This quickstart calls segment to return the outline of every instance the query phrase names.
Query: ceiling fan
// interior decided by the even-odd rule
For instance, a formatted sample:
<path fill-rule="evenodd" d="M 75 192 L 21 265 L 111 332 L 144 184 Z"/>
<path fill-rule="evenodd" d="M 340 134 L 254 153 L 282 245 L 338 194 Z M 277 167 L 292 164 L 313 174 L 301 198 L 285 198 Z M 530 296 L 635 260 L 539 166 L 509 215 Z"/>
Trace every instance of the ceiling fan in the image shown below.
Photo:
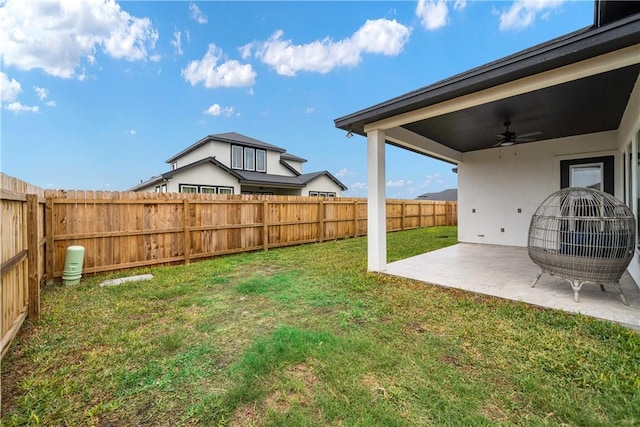
<path fill-rule="evenodd" d="M 543 134 L 539 131 L 532 132 L 525 134 L 521 135 L 517 135 L 516 133 L 509 130 L 509 126 L 511 125 L 511 121 L 506 121 L 502 124 L 505 126 L 505 132 L 504 132 L 495 136 L 501 139 L 500 141 L 491 147 L 503 147 L 508 146 L 519 143 L 530 142 L 537 140 L 531 137 Z"/>

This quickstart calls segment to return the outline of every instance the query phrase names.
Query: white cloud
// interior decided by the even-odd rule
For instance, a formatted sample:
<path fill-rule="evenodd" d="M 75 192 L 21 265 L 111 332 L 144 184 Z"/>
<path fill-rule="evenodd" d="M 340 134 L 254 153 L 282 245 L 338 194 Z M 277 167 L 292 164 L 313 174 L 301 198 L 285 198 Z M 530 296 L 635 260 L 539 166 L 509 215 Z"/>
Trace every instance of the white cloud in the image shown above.
<path fill-rule="evenodd" d="M 176 54 L 181 55 L 183 55 L 183 52 L 181 44 L 181 32 L 177 31 L 173 33 L 173 40 L 171 40 L 170 45 L 174 47 Z"/>
<path fill-rule="evenodd" d="M 352 176 L 357 174 L 356 172 L 351 170 L 347 168 L 342 168 L 336 172 L 335 176 L 339 178 L 341 177 Z"/>
<path fill-rule="evenodd" d="M 0 55 L 5 66 L 14 66 L 22 70 L 40 69 L 51 75 L 68 78 L 84 76 L 84 71 L 79 76 L 77 71 L 83 60 L 92 65 L 96 63 L 95 53 L 100 46 L 103 52 L 110 57 L 130 61 L 144 61 L 149 57 L 148 49 L 153 50 L 159 34 L 148 18 L 138 18 L 122 10 L 114 0 L 41 0 L 37 1 L 7 0 L 0 9 Z"/>
<path fill-rule="evenodd" d="M 45 105 L 51 107 L 56 107 L 57 105 L 56 101 L 52 100 L 51 100 L 47 102 L 46 101 Z"/>
<path fill-rule="evenodd" d="M 304 111 L 306 112 L 304 113 L 311 114 L 315 111 L 314 107 L 308 106 L 310 107 L 306 107 Z"/>
<path fill-rule="evenodd" d="M 463 10 L 466 6 L 466 0 L 455 0 L 454 5 L 454 10 L 459 11 Z"/>
<path fill-rule="evenodd" d="M 428 30 L 435 30 L 446 26 L 448 22 L 448 14 L 449 12 L 446 0 L 419 0 L 415 12 L 417 17 L 420 18 L 422 25 Z"/>
<path fill-rule="evenodd" d="M 242 55 L 247 55 L 251 48 L 255 48 L 255 56 L 272 67 L 281 75 L 294 76 L 300 71 L 327 73 L 338 67 L 353 67 L 361 63 L 363 53 L 383 54 L 389 56 L 394 56 L 399 54 L 408 40 L 411 33 L 410 29 L 394 20 L 380 19 L 368 21 L 350 37 L 337 41 L 328 38 L 301 45 L 294 45 L 291 40 L 282 40 L 283 31 L 277 30 L 266 42 L 257 42 L 241 47 Z"/>
<path fill-rule="evenodd" d="M 352 183 L 349 187 L 350 190 L 355 190 L 353 191 L 360 190 L 365 190 L 368 188 L 366 183 L 364 182 L 354 182 L 356 183 Z"/>
<path fill-rule="evenodd" d="M 523 29 L 533 24 L 538 14 L 542 14 L 544 19 L 555 9 L 559 7 L 565 0 L 518 0 L 513 2 L 508 10 L 500 13 L 500 30 L 518 30 Z"/>
<path fill-rule="evenodd" d="M 238 48 L 239 51 L 241 55 L 241 58 L 246 60 L 246 59 L 250 58 L 252 50 L 256 42 L 252 42 Z"/>
<path fill-rule="evenodd" d="M 386 186 L 391 188 L 396 187 L 401 187 L 405 185 L 407 183 L 403 180 L 399 180 L 393 181 L 395 180 L 390 180 L 386 182 Z"/>
<path fill-rule="evenodd" d="M 135 135 L 136 133 L 137 132 L 133 129 L 127 129 L 129 130 L 125 130 L 124 133 L 130 135 Z"/>
<path fill-rule="evenodd" d="M 190 62 L 182 71 L 182 76 L 193 86 L 202 82 L 206 88 L 252 86 L 255 82 L 256 73 L 250 64 L 242 64 L 235 60 L 226 61 L 218 65 L 218 63 L 222 58 L 222 50 L 217 48 L 215 44 L 210 44 L 207 52 L 202 60 L 195 60 Z"/>
<path fill-rule="evenodd" d="M 206 15 L 201 12 L 201 11 L 195 3 L 190 3 L 189 7 L 191 18 L 193 19 L 200 24 L 204 24 L 208 22 L 208 19 Z"/>
<path fill-rule="evenodd" d="M 366 182 L 353 182 L 355 183 L 348 184 L 348 190 L 346 194 L 342 194 L 348 197 L 366 197 L 367 195 L 367 187 L 368 189 Z"/>
<path fill-rule="evenodd" d="M 202 113 L 213 116 L 224 116 L 229 117 L 233 115 L 234 113 L 234 108 L 232 107 L 222 107 L 218 104 L 217 103 L 212 105 Z"/>
<path fill-rule="evenodd" d="M 34 86 L 33 88 L 37 95 L 40 100 L 43 100 L 47 98 L 49 93 L 48 89 L 39 87 L 38 86 Z"/>
<path fill-rule="evenodd" d="M 16 100 L 18 94 L 22 92 L 21 84 L 13 78 L 10 81 L 6 74 L 0 71 L 0 101 L 7 102 L 11 102 Z"/>
<path fill-rule="evenodd" d="M 4 106 L 6 110 L 12 111 L 17 114 L 17 113 L 28 112 L 38 113 L 39 111 L 39 107 L 37 106 L 28 106 L 24 105 L 19 102 L 15 101 L 8 104 Z"/>

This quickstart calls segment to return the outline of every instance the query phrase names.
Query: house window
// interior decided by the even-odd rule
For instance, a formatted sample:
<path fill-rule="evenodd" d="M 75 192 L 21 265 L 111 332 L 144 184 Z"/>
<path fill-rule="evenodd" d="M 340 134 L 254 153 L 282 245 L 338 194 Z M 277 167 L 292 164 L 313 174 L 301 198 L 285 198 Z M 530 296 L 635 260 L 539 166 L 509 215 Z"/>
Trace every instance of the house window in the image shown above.
<path fill-rule="evenodd" d="M 250 171 L 254 171 L 255 169 L 255 149 L 251 148 L 244 148 L 244 169 Z"/>
<path fill-rule="evenodd" d="M 310 197 L 336 197 L 336 193 L 334 192 L 324 192 L 310 191 L 309 194 Z"/>
<path fill-rule="evenodd" d="M 243 148 L 239 146 L 232 146 L 232 169 L 243 169 Z"/>
<path fill-rule="evenodd" d="M 167 184 L 163 184 L 161 187 L 161 191 L 159 192 L 163 193 L 167 193 Z"/>
<path fill-rule="evenodd" d="M 200 188 L 200 192 L 204 194 L 216 194 L 216 187 L 206 186 L 201 186 Z"/>
<path fill-rule="evenodd" d="M 601 190 L 613 195 L 614 193 L 614 156 L 604 156 L 604 157 L 564 160 L 560 162 L 560 187 L 565 188 L 574 186 L 584 186 Z"/>
<path fill-rule="evenodd" d="M 177 162 L 173 162 L 171 168 L 173 169 L 171 170 L 176 170 L 177 168 Z"/>
<path fill-rule="evenodd" d="M 233 194 L 233 188 L 231 187 L 219 187 L 218 190 L 218 194 Z"/>
<path fill-rule="evenodd" d="M 569 166 L 570 171 L 569 176 L 569 187 L 582 187 L 595 189 L 601 191 L 603 190 L 604 166 L 602 162 L 597 163 L 572 165 Z"/>
<path fill-rule="evenodd" d="M 182 193 L 198 193 L 198 187 L 194 185 L 190 185 L 180 184 L 179 187 L 179 191 Z"/>
<path fill-rule="evenodd" d="M 161 191 L 161 187 L 160 186 L 156 186 L 155 188 L 155 192 L 158 193 L 162 192 Z"/>
<path fill-rule="evenodd" d="M 264 150 L 256 150 L 256 171 L 261 172 L 266 172 L 266 151 Z"/>

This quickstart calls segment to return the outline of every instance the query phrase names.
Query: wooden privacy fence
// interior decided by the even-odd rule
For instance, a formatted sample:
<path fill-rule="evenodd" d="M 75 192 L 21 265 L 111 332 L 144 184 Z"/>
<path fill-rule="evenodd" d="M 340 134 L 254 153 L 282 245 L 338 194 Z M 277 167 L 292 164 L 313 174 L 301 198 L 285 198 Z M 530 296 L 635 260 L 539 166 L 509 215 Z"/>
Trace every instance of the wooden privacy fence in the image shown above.
<path fill-rule="evenodd" d="M 219 255 L 367 235 L 367 199 L 339 198 L 318 198 L 283 196 L 238 196 L 117 192 L 44 190 L 4 174 L 0 173 L 0 220 L 1 324 L 1 359 L 27 316 L 34 321 L 39 318 L 41 281 L 62 277 L 67 246 L 80 245 L 86 248 L 82 273 L 93 273 L 169 263 L 185 262 Z M 387 200 L 387 231 L 393 231 L 432 226 L 457 224 L 457 203 L 451 202 Z"/>
<path fill-rule="evenodd" d="M 4 174 L 0 174 L 0 206 L 2 210 L 0 218 L 0 230 L 1 242 L 0 246 L 1 280 L 0 358 L 4 355 L 26 317 L 37 320 L 40 306 L 40 283 L 45 271 L 44 254 L 44 210 L 45 202 L 43 190 Z"/>
<path fill-rule="evenodd" d="M 85 247 L 83 273 L 93 273 L 176 262 L 188 263 L 193 260 L 227 254 L 366 235 L 367 229 L 367 199 L 341 198 L 318 198 L 287 196 L 210 195 L 170 193 L 150 193 L 46 190 L 46 278 L 61 278 L 67 246 L 78 245 Z M 440 225 L 457 225 L 457 204 L 453 202 L 406 200 L 387 200 L 387 231 L 393 231 Z"/>

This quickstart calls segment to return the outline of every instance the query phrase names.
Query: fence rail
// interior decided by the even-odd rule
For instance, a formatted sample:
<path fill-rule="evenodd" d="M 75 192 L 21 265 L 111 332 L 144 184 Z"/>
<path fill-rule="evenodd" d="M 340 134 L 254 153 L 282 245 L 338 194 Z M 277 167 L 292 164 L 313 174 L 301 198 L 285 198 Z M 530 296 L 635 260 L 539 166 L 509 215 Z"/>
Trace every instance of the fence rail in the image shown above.
<path fill-rule="evenodd" d="M 47 278 L 61 277 L 67 247 L 73 245 L 85 246 L 84 273 L 93 273 L 178 262 L 188 263 L 193 260 L 221 255 L 366 235 L 367 227 L 367 199 L 341 198 L 318 198 L 287 196 L 234 196 L 116 192 L 70 191 L 49 190 L 45 192 L 46 202 Z M 387 200 L 387 230 L 392 231 L 439 225 L 455 225 L 457 216 L 456 202 L 419 201 L 415 200 Z"/>

